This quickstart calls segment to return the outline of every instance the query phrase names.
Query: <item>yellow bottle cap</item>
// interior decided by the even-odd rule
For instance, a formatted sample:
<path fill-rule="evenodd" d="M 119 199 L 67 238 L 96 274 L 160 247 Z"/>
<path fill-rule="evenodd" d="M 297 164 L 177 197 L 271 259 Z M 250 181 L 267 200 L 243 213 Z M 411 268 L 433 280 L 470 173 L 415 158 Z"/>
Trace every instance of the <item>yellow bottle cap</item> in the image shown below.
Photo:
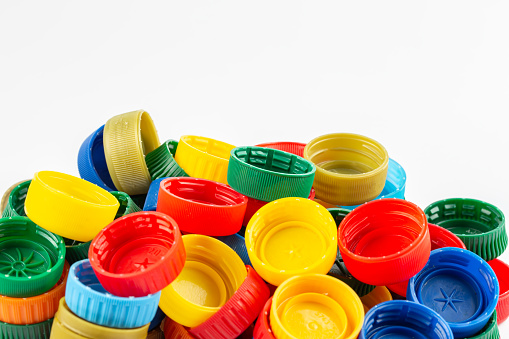
<path fill-rule="evenodd" d="M 182 237 L 187 254 L 185 267 L 175 281 L 162 290 L 159 306 L 165 314 L 176 322 L 188 327 L 194 327 L 199 325 L 216 313 L 237 290 L 244 281 L 247 275 L 246 267 L 239 256 L 232 249 L 222 242 L 214 238 L 202 235 L 189 234 Z"/>
<path fill-rule="evenodd" d="M 375 289 L 366 295 L 360 298 L 363 304 L 365 312 L 366 313 L 372 308 L 377 305 L 386 301 L 390 301 L 393 300 L 390 291 L 384 286 L 377 286 Z"/>
<path fill-rule="evenodd" d="M 156 129 L 152 119 L 148 113 L 142 110 L 139 110 L 118 115 L 109 119 L 105 125 L 104 129 L 103 138 L 104 150 L 108 169 L 113 182 L 117 189 L 131 195 L 146 194 L 152 180 L 145 162 L 145 155 L 156 149 L 160 144 Z"/>
<path fill-rule="evenodd" d="M 50 339 L 78 339 L 87 338 L 116 339 L 145 339 L 147 336 L 149 324 L 141 327 L 130 329 L 122 329 L 100 326 L 82 319 L 76 315 L 70 310 L 65 302 L 65 296 L 60 301 L 58 310 L 54 318 Z"/>
<path fill-rule="evenodd" d="M 265 281 L 276 286 L 288 278 L 299 274 L 310 273 L 319 273 L 326 274 L 333 265 L 337 252 L 337 232 L 335 223 L 329 212 L 322 206 L 308 199 L 291 197 L 277 200 L 264 205 L 251 219 L 246 229 L 246 245 L 249 257 L 255 269 Z"/>
<path fill-rule="evenodd" d="M 119 208 L 119 202 L 111 193 L 85 180 L 66 174 L 50 171 L 43 171 L 35 173 L 27 193 L 25 203 L 25 211 L 28 217 L 35 223 L 51 232 L 67 238 L 84 242 L 90 241 L 101 230 L 113 220 Z"/>
<path fill-rule="evenodd" d="M 281 339 L 311 338 L 316 339 L 327 338 L 350 339 L 356 338 L 361 329 L 364 318 L 363 307 L 361 301 L 354 291 L 346 284 L 332 277 L 320 274 L 307 274 L 289 278 L 277 288 L 273 297 L 270 313 L 270 324 L 275 337 Z"/>
<path fill-rule="evenodd" d="M 187 135 L 181 137 L 176 152 L 175 159 L 180 166 L 189 176 L 216 181 L 227 185 L 227 170 L 231 151 L 235 146 L 224 142 L 204 137 Z"/>
<path fill-rule="evenodd" d="M 361 135 L 345 133 L 337 133 L 320 136 L 314 139 L 307 144 L 304 150 L 304 158 L 310 161 L 316 165 L 316 171 L 314 183 L 317 198 L 331 204 L 344 206 L 357 205 L 374 199 L 381 193 L 385 185 L 388 169 L 389 157 L 385 148 L 375 140 Z"/>

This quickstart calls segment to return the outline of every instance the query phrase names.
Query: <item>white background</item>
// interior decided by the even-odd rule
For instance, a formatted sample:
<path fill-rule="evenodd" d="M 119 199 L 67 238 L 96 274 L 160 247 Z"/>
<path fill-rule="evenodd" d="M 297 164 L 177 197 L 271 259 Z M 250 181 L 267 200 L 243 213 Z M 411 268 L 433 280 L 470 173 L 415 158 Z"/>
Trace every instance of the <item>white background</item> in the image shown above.
<path fill-rule="evenodd" d="M 59 1 L 2 2 L 0 6 L 0 138 L 2 145 L 0 191 L 40 170 L 54 170 L 78 175 L 76 159 L 80 144 L 87 136 L 114 115 L 142 108 L 148 111 L 155 121 L 161 140 L 176 139 L 185 134 L 203 135 L 238 145 L 284 140 L 306 142 L 317 136 L 332 132 L 352 132 L 370 136 L 385 145 L 391 157 L 402 164 L 407 173 L 407 199 L 425 208 L 430 202 L 449 197 L 471 197 L 491 202 L 509 214 L 509 138 L 508 134 L 509 86 L 509 3 L 502 1 L 441 1 L 420 2 L 402 1 L 251 1 L 192 1 L 168 3 L 121 1 L 79 2 Z M 509 336 L 509 324 L 501 327 L 502 337 Z M 509 250 L 501 258 L 509 262 Z"/>

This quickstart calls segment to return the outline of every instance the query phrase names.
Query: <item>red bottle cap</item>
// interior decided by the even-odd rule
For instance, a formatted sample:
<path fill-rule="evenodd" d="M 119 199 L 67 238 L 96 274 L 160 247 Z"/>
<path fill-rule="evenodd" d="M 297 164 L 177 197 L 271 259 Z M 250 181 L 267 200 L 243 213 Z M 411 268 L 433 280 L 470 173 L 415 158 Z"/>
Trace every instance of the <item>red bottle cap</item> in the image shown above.
<path fill-rule="evenodd" d="M 275 339 L 275 338 L 270 327 L 270 319 L 269 321 L 270 310 L 272 303 L 272 296 L 266 303 L 259 315 L 254 329 L 254 334 L 253 338 L 256 339 Z"/>
<path fill-rule="evenodd" d="M 258 147 L 262 147 L 275 149 L 283 151 L 297 155 L 301 157 L 303 157 L 304 149 L 306 145 L 307 144 L 295 142 L 270 142 L 268 143 L 264 143 L 256 145 Z"/>
<path fill-rule="evenodd" d="M 495 273 L 499 282 L 500 291 L 499 298 L 496 308 L 497 316 L 497 322 L 500 326 L 509 316 L 509 265 L 506 263 L 498 259 L 495 259 L 488 262 L 488 263 Z"/>
<path fill-rule="evenodd" d="M 195 339 L 188 331 L 185 327 L 172 320 L 172 319 L 167 317 L 164 321 L 163 331 L 165 336 L 165 338 L 180 339 Z"/>
<path fill-rule="evenodd" d="M 405 200 L 391 198 L 372 201 L 359 206 L 347 215 L 338 228 L 338 246 L 347 269 L 354 277 L 363 282 L 371 285 L 384 286 L 405 281 L 420 271 L 425 265 L 429 257 L 431 247 L 430 236 L 426 217 L 423 211 L 416 205 Z"/>
<path fill-rule="evenodd" d="M 223 338 L 225 339 L 238 337 L 252 324 L 262 309 L 269 296 L 269 289 L 263 280 L 251 266 L 246 266 L 247 270 L 247 276 L 245 280 L 239 288 L 229 300 L 223 305 L 219 311 L 203 323 L 198 326 L 191 329 L 189 333 L 198 339 L 215 339 Z"/>
<path fill-rule="evenodd" d="M 157 206 L 157 211 L 170 215 L 178 224 L 181 231 L 197 234 L 212 236 L 224 236 L 236 233 L 240 230 L 244 216 L 247 204 L 247 197 L 237 192 L 227 185 L 204 179 L 181 177 L 176 177 L 163 180 L 160 187 Z"/>
<path fill-rule="evenodd" d="M 156 212 L 136 212 L 117 219 L 104 228 L 93 240 L 89 249 L 89 256 L 92 267 L 103 287 L 109 292 L 117 296 L 126 297 L 132 296 L 141 297 L 158 292 L 171 283 L 180 273 L 185 263 L 186 255 L 179 228 L 174 220 L 165 214 Z"/>

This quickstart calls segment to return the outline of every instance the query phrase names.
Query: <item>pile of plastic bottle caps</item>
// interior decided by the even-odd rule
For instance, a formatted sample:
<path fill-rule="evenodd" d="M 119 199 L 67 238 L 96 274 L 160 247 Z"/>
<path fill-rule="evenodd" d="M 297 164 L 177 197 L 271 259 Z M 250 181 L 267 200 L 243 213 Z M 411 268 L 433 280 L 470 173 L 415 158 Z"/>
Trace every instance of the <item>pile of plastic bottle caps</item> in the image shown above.
<path fill-rule="evenodd" d="M 498 325 L 509 316 L 509 265 L 497 259 L 508 246 L 504 214 L 493 204 L 465 197 L 435 201 L 423 210 L 405 199 L 406 173 L 379 142 L 364 136 L 344 132 L 319 136 L 308 143 L 278 142 L 239 147 L 206 137 L 188 135 L 161 143 L 151 116 L 142 109 L 112 117 L 85 139 L 77 154 L 79 177 L 52 171 L 39 171 L 29 180 L 14 184 L 3 196 L 0 224 L 0 338 L 105 338 L 109 339 L 166 338 L 208 339 L 229 338 L 280 339 L 299 338 L 376 339 L 387 338 L 499 338 Z"/>

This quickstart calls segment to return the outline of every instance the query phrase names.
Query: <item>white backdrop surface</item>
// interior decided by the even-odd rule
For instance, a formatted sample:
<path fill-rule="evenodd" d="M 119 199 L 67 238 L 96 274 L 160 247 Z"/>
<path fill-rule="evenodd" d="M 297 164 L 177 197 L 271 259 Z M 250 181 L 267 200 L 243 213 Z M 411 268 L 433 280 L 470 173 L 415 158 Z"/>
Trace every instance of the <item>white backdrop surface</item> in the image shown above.
<path fill-rule="evenodd" d="M 40 170 L 53 170 L 78 175 L 76 159 L 80 144 L 88 135 L 114 115 L 142 108 L 150 113 L 156 124 L 161 140 L 176 139 L 185 134 L 203 135 L 237 145 L 248 145 L 271 141 L 308 141 L 317 136 L 333 132 L 351 132 L 367 135 L 381 142 L 407 172 L 407 198 L 423 208 L 433 201 L 450 197 L 468 197 L 488 201 L 509 215 L 509 132 L 509 3 L 504 1 L 329 1 L 198 1 L 176 2 L 93 1 L 83 2 L 52 1 L 29 1 L 0 3 L 0 98 L 1 108 L 0 139 L 2 143 L 0 191 Z M 502 338 L 509 337 L 509 324 L 501 325 Z M 509 263 L 509 250 L 501 258 Z"/>

